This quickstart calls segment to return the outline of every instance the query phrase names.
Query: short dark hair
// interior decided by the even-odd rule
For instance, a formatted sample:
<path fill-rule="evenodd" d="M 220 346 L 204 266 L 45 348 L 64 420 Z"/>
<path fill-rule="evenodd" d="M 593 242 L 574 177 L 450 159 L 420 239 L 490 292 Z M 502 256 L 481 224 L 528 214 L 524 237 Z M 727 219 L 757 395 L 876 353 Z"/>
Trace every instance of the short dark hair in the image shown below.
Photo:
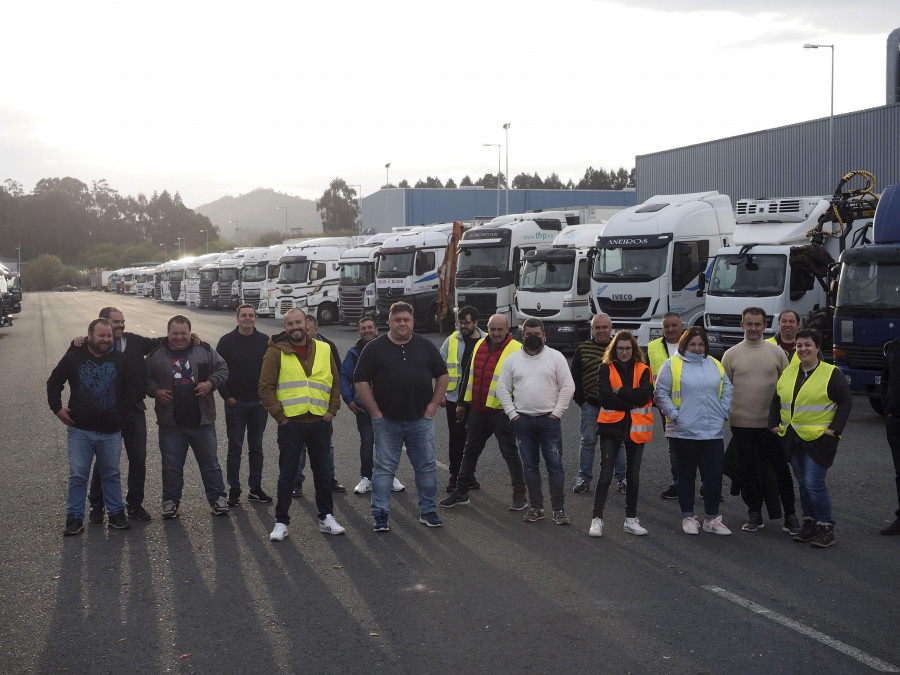
<path fill-rule="evenodd" d="M 544 329 L 544 325 L 542 321 L 538 318 L 530 317 L 523 322 L 521 329 L 524 333 L 524 328 L 533 328 L 537 327 L 540 328 L 543 333 Z"/>
<path fill-rule="evenodd" d="M 707 356 L 709 353 L 709 344 L 706 332 L 704 328 L 700 326 L 693 326 L 686 330 L 681 337 L 678 344 L 678 350 L 681 355 L 686 353 L 688 344 L 695 336 L 700 336 L 704 344 L 704 352 Z"/>
<path fill-rule="evenodd" d="M 167 326 L 167 331 L 170 330 L 173 323 L 186 324 L 189 330 L 193 329 L 192 328 L 191 321 L 187 316 L 180 314 L 176 314 L 171 317 L 168 321 Z"/>
<path fill-rule="evenodd" d="M 822 337 L 818 330 L 812 329 L 801 329 L 796 334 L 795 341 L 803 338 L 807 338 L 812 340 L 817 348 L 820 348 L 822 343 Z"/>
<path fill-rule="evenodd" d="M 458 319 L 461 320 L 465 317 L 467 317 L 471 320 L 476 324 L 477 324 L 479 318 L 479 314 L 477 309 L 471 306 L 467 305 L 462 307 L 458 310 L 457 315 Z"/>
<path fill-rule="evenodd" d="M 741 320 L 743 320 L 747 314 L 762 316 L 764 323 L 766 320 L 766 314 L 764 309 L 760 307 L 756 306 L 751 306 L 744 309 L 741 314 Z"/>
<path fill-rule="evenodd" d="M 98 315 L 101 318 L 105 319 L 109 319 L 111 313 L 119 313 L 124 316 L 122 310 L 114 306 L 108 306 L 101 309 Z"/>
<path fill-rule="evenodd" d="M 376 322 L 374 318 L 370 316 L 365 316 L 360 318 L 357 322 L 357 327 L 359 328 L 362 324 L 366 322 L 370 322 L 377 326 Z"/>
<path fill-rule="evenodd" d="M 319 325 L 318 319 L 313 315 L 311 314 L 307 314 L 306 318 L 307 322 L 308 323 L 315 327 L 318 327 Z"/>
<path fill-rule="evenodd" d="M 779 321 L 784 314 L 789 313 L 793 313 L 799 326 L 800 322 L 801 324 L 801 319 L 799 313 L 792 309 L 784 309 L 778 314 L 777 320 Z"/>
<path fill-rule="evenodd" d="M 239 305 L 236 309 L 236 316 L 239 316 L 242 309 L 251 309 L 256 316 L 256 308 L 252 305 L 248 303 L 244 303 Z"/>
<path fill-rule="evenodd" d="M 398 301 L 393 303 L 390 307 L 389 312 L 389 318 L 394 316 L 397 313 L 406 312 L 410 314 L 411 316 L 415 317 L 414 308 L 409 303 L 402 301 Z"/>
<path fill-rule="evenodd" d="M 102 317 L 92 320 L 89 325 L 88 333 L 92 335 L 94 332 L 96 326 L 100 325 L 108 327 L 112 330 L 112 326 L 107 318 Z"/>

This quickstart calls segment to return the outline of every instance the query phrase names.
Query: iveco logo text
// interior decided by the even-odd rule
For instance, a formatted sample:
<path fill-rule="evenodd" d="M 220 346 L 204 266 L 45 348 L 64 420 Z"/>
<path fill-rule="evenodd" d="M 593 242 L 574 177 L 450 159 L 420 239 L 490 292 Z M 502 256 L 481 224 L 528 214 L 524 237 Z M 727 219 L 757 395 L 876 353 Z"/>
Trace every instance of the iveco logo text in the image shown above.
<path fill-rule="evenodd" d="M 647 238 L 612 238 L 606 241 L 606 246 L 626 246 L 647 245 L 649 242 Z"/>
<path fill-rule="evenodd" d="M 611 296 L 612 300 L 617 301 L 632 301 L 634 297 L 630 294 L 612 294 Z"/>

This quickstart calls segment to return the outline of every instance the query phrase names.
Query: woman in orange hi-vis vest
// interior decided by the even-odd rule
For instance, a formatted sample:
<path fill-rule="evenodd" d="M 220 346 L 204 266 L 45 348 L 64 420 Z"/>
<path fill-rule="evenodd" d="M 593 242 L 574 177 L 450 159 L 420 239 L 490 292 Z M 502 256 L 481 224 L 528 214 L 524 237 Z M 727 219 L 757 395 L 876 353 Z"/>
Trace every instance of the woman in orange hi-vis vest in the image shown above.
<path fill-rule="evenodd" d="M 647 535 L 647 530 L 641 526 L 636 515 L 639 486 L 639 474 L 644 444 L 651 440 L 653 424 L 652 391 L 652 377 L 643 352 L 631 332 L 624 330 L 616 333 L 606 350 L 598 372 L 598 400 L 601 406 L 597 421 L 601 455 L 600 475 L 597 483 L 589 536 L 602 537 L 603 529 L 603 514 L 613 473 L 614 464 L 620 445 L 624 441 L 626 456 L 626 498 L 624 531 L 636 535 Z"/>

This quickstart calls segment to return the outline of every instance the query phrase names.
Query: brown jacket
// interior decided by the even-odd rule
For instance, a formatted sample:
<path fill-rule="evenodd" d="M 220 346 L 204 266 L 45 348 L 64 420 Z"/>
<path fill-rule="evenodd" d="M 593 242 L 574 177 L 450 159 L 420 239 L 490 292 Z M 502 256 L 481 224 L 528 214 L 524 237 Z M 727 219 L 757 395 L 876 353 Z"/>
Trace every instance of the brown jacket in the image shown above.
<path fill-rule="evenodd" d="M 299 359 L 291 344 L 287 332 L 283 331 L 269 338 L 268 347 L 263 359 L 258 388 L 258 392 L 263 405 L 276 421 L 280 423 L 285 420 L 303 423 L 311 423 L 321 420 L 322 416 L 306 413 L 293 417 L 285 417 L 281 404 L 275 396 L 280 372 L 281 355 L 286 354 Z M 332 353 L 331 363 L 332 383 L 330 395 L 329 411 L 335 416 L 341 404 L 339 371 Z M 323 343 L 308 338 L 308 348 L 307 359 L 299 361 L 304 372 L 308 377 L 312 369 L 316 351 Z"/>

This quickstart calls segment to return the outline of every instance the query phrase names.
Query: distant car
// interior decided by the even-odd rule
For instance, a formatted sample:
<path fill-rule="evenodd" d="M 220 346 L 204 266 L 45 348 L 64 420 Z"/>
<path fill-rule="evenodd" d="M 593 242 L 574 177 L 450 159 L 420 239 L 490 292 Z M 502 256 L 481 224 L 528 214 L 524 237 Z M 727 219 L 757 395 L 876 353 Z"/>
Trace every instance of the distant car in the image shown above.
<path fill-rule="evenodd" d="M 74 292 L 78 290 L 76 286 L 71 285 L 67 284 L 64 284 L 59 286 L 59 291 L 62 292 Z"/>

